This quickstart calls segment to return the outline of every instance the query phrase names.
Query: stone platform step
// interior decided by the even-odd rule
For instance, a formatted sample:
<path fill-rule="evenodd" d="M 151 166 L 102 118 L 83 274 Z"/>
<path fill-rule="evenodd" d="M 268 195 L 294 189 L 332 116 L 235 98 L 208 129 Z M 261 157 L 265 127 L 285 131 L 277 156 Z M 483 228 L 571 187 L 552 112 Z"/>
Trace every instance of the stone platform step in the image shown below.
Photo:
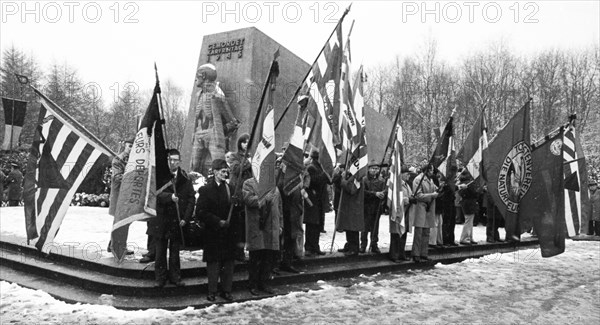
<path fill-rule="evenodd" d="M 200 307 L 213 304 L 205 299 L 207 288 L 207 280 L 204 266 L 183 268 L 183 281 L 186 287 L 176 287 L 171 285 L 161 288 L 154 288 L 153 271 L 142 264 L 134 263 L 127 265 L 113 265 L 56 254 L 40 254 L 37 250 L 6 242 L 0 242 L 0 279 L 35 289 L 40 289 L 49 293 L 60 300 L 94 304 L 109 304 L 122 309 L 145 309 L 149 308 L 182 309 L 188 306 Z M 530 240 L 515 244 L 504 243 L 455 247 L 430 251 L 431 262 L 425 263 L 404 262 L 396 263 L 389 261 L 384 254 L 374 254 L 345 257 L 338 253 L 327 256 L 303 259 L 297 266 L 302 272 L 298 274 L 282 272 L 273 279 L 272 284 L 276 289 L 278 294 L 319 288 L 317 280 L 334 280 L 378 273 L 403 271 L 409 269 L 430 267 L 437 263 L 454 263 L 469 258 L 478 258 L 489 254 L 509 252 L 521 248 L 530 248 L 538 246 L 537 240 Z M 268 297 L 270 295 L 252 296 L 247 291 L 247 275 L 246 264 L 236 265 L 234 277 L 234 296 L 237 302 Z M 225 302 L 219 298 L 217 302 Z"/>

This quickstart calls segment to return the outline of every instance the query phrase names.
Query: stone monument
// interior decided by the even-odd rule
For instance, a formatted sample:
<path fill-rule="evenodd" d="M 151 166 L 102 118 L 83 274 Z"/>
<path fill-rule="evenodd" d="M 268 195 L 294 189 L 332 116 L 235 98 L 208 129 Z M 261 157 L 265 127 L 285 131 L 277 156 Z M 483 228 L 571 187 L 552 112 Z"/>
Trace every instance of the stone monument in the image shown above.
<path fill-rule="evenodd" d="M 204 36 L 198 62 L 196 78 L 194 83 L 181 151 L 183 163 L 182 167 L 187 170 L 200 172 L 206 176 L 207 168 L 213 159 L 225 159 L 226 151 L 237 151 L 236 144 L 237 137 L 245 133 L 250 133 L 259 103 L 262 91 L 274 53 L 279 48 L 280 55 L 278 59 L 280 70 L 274 98 L 275 120 L 278 120 L 310 67 L 307 63 L 255 27 L 241 29 Z M 291 135 L 297 111 L 295 99 L 276 132 L 276 150 L 278 151 Z M 208 129 L 213 135 L 208 142 L 201 139 L 208 139 L 206 133 Z M 213 76 L 212 68 L 216 70 Z"/>

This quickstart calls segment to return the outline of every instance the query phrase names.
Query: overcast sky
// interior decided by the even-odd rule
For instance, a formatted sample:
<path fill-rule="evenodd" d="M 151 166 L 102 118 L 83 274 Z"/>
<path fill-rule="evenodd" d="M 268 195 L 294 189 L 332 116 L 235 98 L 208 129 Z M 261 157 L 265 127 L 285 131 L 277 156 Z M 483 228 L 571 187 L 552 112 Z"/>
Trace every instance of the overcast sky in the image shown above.
<path fill-rule="evenodd" d="M 255 1 L 24 1 L 1 1 L 0 45 L 3 51 L 12 45 L 33 55 L 46 71 L 53 62 L 66 63 L 76 68 L 84 81 L 97 83 L 101 87 L 103 97 L 107 102 L 115 89 L 133 81 L 143 91 L 152 87 L 154 82 L 153 63 L 157 63 L 161 80 L 171 79 L 189 94 L 193 83 L 203 35 L 252 26 L 256 27 L 308 62 L 312 62 L 349 2 L 305 1 L 289 2 Z M 356 21 L 352 35 L 353 62 L 362 62 L 368 67 L 391 62 L 396 55 L 405 56 L 420 52 L 428 36 L 437 39 L 440 58 L 452 63 L 495 42 L 504 41 L 516 54 L 530 55 L 549 48 L 578 49 L 599 44 L 600 16 L 599 0 L 588 1 L 355 1 L 346 22 Z"/>

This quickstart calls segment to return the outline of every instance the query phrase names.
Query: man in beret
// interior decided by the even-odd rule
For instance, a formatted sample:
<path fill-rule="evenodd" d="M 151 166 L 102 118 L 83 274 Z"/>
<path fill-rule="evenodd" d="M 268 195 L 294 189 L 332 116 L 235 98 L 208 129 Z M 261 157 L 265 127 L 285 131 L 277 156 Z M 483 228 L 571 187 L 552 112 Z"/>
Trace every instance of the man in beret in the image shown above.
<path fill-rule="evenodd" d="M 206 233 L 203 260 L 207 264 L 208 290 L 207 300 L 215 302 L 220 277 L 222 289 L 221 297 L 228 301 L 234 301 L 231 294 L 236 246 L 236 239 L 235 226 L 230 226 L 230 209 L 233 203 L 232 199 L 233 187 L 227 183 L 230 170 L 226 161 L 222 159 L 214 159 L 211 165 L 214 177 L 210 178 L 204 186 L 199 189 L 195 212 L 197 220 L 206 225 Z"/>
<path fill-rule="evenodd" d="M 375 160 L 371 160 L 368 169 L 368 174 L 365 181 L 364 208 L 364 215 L 365 231 L 361 232 L 361 244 L 359 252 L 364 254 L 368 245 L 369 233 L 371 233 L 370 240 L 371 240 L 370 251 L 373 253 L 381 253 L 378 247 L 379 219 L 380 219 L 383 201 L 384 200 L 387 189 L 385 182 L 378 177 L 380 169 L 379 165 Z"/>

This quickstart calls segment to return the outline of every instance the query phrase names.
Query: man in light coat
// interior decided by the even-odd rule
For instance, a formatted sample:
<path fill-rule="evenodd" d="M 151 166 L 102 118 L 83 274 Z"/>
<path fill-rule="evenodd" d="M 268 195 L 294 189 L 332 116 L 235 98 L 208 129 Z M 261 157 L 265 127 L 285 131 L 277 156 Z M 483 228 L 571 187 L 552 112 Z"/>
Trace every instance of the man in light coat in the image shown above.
<path fill-rule="evenodd" d="M 428 261 L 428 246 L 430 230 L 435 224 L 435 199 L 438 195 L 437 188 L 432 179 L 434 176 L 434 168 L 432 164 L 427 164 L 422 168 L 422 172 L 413 181 L 413 192 L 417 202 L 411 208 L 412 210 L 410 214 L 411 219 L 410 223 L 414 228 L 414 233 L 412 251 L 413 260 L 418 263 L 424 261 Z"/>

